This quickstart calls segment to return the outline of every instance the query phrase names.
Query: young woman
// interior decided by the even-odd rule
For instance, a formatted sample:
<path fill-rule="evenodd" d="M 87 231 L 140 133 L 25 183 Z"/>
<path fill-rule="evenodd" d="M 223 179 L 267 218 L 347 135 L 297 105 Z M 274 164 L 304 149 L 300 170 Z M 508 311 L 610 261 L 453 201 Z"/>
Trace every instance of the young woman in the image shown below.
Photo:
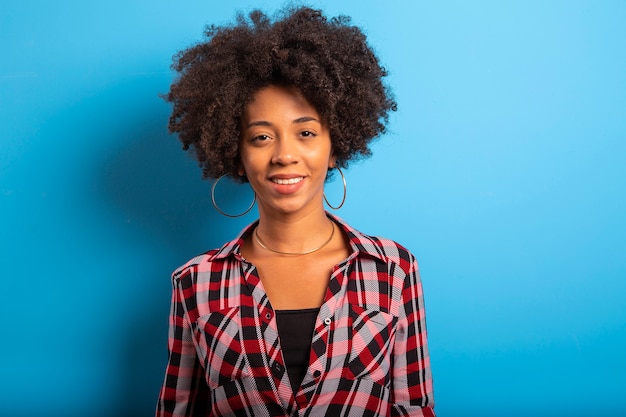
<path fill-rule="evenodd" d="M 391 240 L 364 235 L 324 210 L 324 185 L 330 170 L 344 168 L 352 158 L 369 154 L 368 143 L 384 132 L 389 110 L 395 110 L 395 104 L 381 79 L 386 75 L 359 29 L 350 25 L 346 17 L 327 20 L 321 12 L 307 8 L 291 9 L 274 23 L 257 10 L 231 27 L 209 27 L 206 41 L 180 53 L 174 66 L 180 74 L 166 98 L 174 105 L 169 128 L 178 134 L 186 149 L 193 148 L 206 177 L 219 179 L 226 174 L 250 184 L 254 191 L 260 217 L 233 240 L 188 262 L 174 272 L 169 339 L 169 358 L 156 416 L 434 416 L 432 384 L 427 346 L 422 290 L 416 260 L 410 252 Z"/>

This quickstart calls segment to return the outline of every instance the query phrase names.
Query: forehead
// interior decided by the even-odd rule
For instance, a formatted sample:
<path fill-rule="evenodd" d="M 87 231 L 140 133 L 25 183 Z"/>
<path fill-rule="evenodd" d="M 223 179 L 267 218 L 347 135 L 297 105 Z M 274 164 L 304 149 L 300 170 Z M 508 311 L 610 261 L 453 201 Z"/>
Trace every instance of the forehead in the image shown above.
<path fill-rule="evenodd" d="M 245 120 L 249 121 L 260 117 L 279 118 L 300 117 L 305 115 L 314 117 L 319 120 L 319 114 L 315 108 L 296 87 L 272 85 L 258 90 L 252 97 L 251 101 L 247 104 L 243 115 Z"/>

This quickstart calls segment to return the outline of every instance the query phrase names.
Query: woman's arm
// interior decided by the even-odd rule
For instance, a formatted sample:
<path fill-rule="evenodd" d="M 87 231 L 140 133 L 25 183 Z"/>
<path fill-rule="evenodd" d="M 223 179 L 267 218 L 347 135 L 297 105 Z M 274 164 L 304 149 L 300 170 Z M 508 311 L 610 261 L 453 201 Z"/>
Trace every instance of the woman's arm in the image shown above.
<path fill-rule="evenodd" d="M 204 371 L 198 360 L 193 340 L 192 330 L 184 308 L 178 279 L 174 279 L 168 338 L 168 361 L 164 383 L 161 389 L 157 406 L 156 417 L 174 417 L 205 416 L 209 414 L 210 408 L 210 393 L 204 378 Z"/>
<path fill-rule="evenodd" d="M 412 261 L 410 270 L 405 279 L 402 295 L 402 305 L 400 310 L 393 356 L 392 385 L 392 416 L 414 416 L 435 417 L 432 379 L 427 342 L 424 305 L 422 289 L 417 262 L 411 254 Z"/>

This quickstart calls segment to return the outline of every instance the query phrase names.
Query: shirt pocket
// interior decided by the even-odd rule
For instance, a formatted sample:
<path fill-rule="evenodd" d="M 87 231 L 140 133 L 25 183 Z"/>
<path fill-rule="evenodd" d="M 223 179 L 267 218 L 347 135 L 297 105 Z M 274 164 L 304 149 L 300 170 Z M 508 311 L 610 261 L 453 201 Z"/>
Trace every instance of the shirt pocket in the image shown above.
<path fill-rule="evenodd" d="M 384 386 L 390 386 L 390 378 L 391 360 L 397 317 L 383 311 L 367 309 L 357 305 L 350 305 L 350 317 L 352 329 L 351 345 L 347 367 L 356 379 L 363 378 L 370 379 Z"/>
<path fill-rule="evenodd" d="M 232 307 L 201 316 L 196 320 L 195 336 L 198 355 L 200 362 L 204 365 L 208 387 L 214 389 L 235 380 L 239 380 L 251 375 L 250 368 L 242 342 L 241 333 L 241 321 L 239 307 Z"/>

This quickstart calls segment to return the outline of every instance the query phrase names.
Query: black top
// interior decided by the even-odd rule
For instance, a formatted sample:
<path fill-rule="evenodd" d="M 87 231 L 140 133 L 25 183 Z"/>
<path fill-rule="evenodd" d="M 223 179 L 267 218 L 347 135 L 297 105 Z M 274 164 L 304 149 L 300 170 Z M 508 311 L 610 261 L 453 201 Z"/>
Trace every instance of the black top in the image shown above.
<path fill-rule="evenodd" d="M 316 319 L 319 313 L 319 308 L 312 309 L 292 310 L 276 310 L 276 317 L 279 337 L 286 368 L 294 395 L 296 394 L 300 386 L 308 368 L 311 343 Z"/>

